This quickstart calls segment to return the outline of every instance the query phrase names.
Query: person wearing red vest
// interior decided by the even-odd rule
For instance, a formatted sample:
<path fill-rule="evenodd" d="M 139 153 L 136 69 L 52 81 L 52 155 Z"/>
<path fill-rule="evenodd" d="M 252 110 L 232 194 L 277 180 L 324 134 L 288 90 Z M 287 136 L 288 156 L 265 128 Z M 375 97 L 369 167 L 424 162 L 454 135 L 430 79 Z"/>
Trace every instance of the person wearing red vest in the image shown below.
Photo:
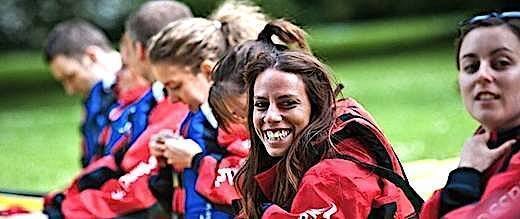
<path fill-rule="evenodd" d="M 407 218 L 416 216 L 421 204 L 421 200 L 409 185 L 403 170 L 390 144 L 368 113 L 354 100 L 348 99 L 337 102 L 330 74 L 325 66 L 306 51 L 287 51 L 287 46 L 274 44 L 271 36 L 279 30 L 274 25 L 263 30 L 258 39 L 273 49 L 253 55 L 245 72 L 248 85 L 248 125 L 251 136 L 251 147 L 249 156 L 239 173 L 236 182 L 241 195 L 239 218 Z"/>
<path fill-rule="evenodd" d="M 435 192 L 431 198 L 425 203 L 421 213 L 421 218 L 476 218 L 480 219 L 491 218 L 520 218 L 520 210 L 517 206 L 520 202 L 520 157 L 519 151 L 520 127 L 520 93 L 518 89 L 520 82 L 520 11 L 496 12 L 477 15 L 462 22 L 459 28 L 459 34 L 456 40 L 456 56 L 458 73 L 458 85 L 467 112 L 481 125 L 473 136 L 469 137 L 463 145 L 458 168 L 450 172 L 446 186 Z"/>

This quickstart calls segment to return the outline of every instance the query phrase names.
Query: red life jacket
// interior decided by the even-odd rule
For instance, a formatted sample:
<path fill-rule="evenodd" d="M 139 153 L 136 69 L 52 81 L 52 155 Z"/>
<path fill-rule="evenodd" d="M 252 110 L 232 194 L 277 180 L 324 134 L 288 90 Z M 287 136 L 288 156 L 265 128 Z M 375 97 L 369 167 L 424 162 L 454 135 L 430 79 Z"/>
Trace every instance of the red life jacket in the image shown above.
<path fill-rule="evenodd" d="M 336 120 L 332 130 L 331 139 L 336 151 L 335 155 L 326 157 L 308 170 L 302 178 L 296 194 L 292 202 L 290 212 L 276 205 L 267 206 L 262 218 L 387 218 L 415 218 L 420 210 L 422 199 L 409 185 L 400 163 L 389 142 L 370 115 L 362 106 L 352 99 L 347 99 L 336 102 Z M 260 189 L 269 201 L 272 197 L 277 167 L 273 167 L 255 176 Z"/>
<path fill-rule="evenodd" d="M 423 204 L 423 200 L 409 184 L 401 164 L 390 143 L 373 118 L 362 106 L 353 99 L 348 98 L 336 102 L 336 108 L 337 118 L 334 125 L 331 138 L 340 153 L 337 157 L 352 161 L 362 167 L 371 170 L 379 176 L 381 181 L 382 195 L 374 201 L 371 216 L 377 218 L 391 216 L 392 218 L 396 211 L 400 211 L 400 215 L 407 215 L 407 218 L 412 217 L 417 217 Z M 361 144 L 351 144 L 343 145 L 343 142 L 353 138 L 357 139 Z"/>
<path fill-rule="evenodd" d="M 105 182 L 98 189 L 88 189 L 81 191 L 77 189 L 69 189 L 65 194 L 65 199 L 62 205 L 62 211 L 66 218 L 112 218 L 148 208 L 157 202 L 155 198 L 148 188 L 148 180 L 151 175 L 159 170 L 156 159 L 150 156 L 148 145 L 151 136 L 163 129 L 171 129 L 174 131 L 178 129 L 188 112 L 187 106 L 180 103 L 171 103 L 167 100 L 162 100 L 152 111 L 149 118 L 149 125 L 143 133 L 125 153 L 117 167 L 121 171 L 123 175 L 117 178 L 110 179 Z M 101 166 L 106 165 L 110 166 L 114 159 L 113 156 L 107 156 L 102 159 L 95 162 L 96 163 L 106 159 L 107 161 L 100 164 Z M 78 188 L 74 184 L 71 188 Z"/>
<path fill-rule="evenodd" d="M 234 186 L 234 177 L 248 155 L 250 144 L 248 130 L 242 125 L 236 124 L 231 126 L 229 132 L 223 129 L 219 129 L 217 139 L 219 146 L 226 150 L 226 152 L 222 158 L 218 158 L 211 156 L 205 156 L 201 161 L 198 170 L 199 175 L 196 184 L 196 191 L 215 204 L 231 206 L 233 200 L 241 198 L 240 197 Z"/>

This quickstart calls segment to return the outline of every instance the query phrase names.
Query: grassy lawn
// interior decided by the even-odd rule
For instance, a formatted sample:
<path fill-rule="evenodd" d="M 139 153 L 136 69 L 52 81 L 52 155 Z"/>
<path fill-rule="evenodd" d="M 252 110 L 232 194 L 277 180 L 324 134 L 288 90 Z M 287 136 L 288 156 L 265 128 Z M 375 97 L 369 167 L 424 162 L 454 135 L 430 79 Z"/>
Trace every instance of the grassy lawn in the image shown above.
<path fill-rule="evenodd" d="M 0 171 L 0 188 L 5 188 L 35 191 L 46 191 L 65 186 L 79 167 L 79 137 L 78 122 L 80 118 L 80 107 L 77 99 L 64 96 L 61 90 L 53 88 L 38 89 L 37 93 L 12 96 L 0 95 L 0 101 L 4 103 L 0 113 L 0 150 L 2 154 L 0 161 L 0 168 L 4 171 Z"/>
<path fill-rule="evenodd" d="M 444 158 L 456 156 L 464 139 L 470 135 L 476 126 L 466 113 L 461 103 L 456 87 L 456 71 L 453 64 L 452 49 L 448 42 L 417 48 L 398 49 L 394 47 L 407 46 L 406 42 L 423 42 L 450 34 L 445 31 L 448 23 L 455 19 L 452 15 L 439 18 L 408 19 L 406 22 L 390 21 L 359 25 L 323 27 L 311 28 L 312 45 L 321 57 L 327 57 L 326 61 L 335 72 L 337 80 L 345 84 L 344 95 L 354 97 L 366 107 L 374 116 L 394 145 L 401 159 L 408 161 L 426 158 Z M 3 157 L 0 161 L 0 188 L 5 188 L 36 191 L 47 191 L 65 186 L 79 169 L 79 131 L 78 126 L 81 115 L 81 106 L 79 98 L 65 96 L 59 85 L 52 80 L 39 53 L 34 51 L 0 54 L 0 101 L 4 104 L 0 109 L 0 147 Z M 337 55 L 344 52 L 346 56 Z"/>
<path fill-rule="evenodd" d="M 374 116 L 394 145 L 397 152 L 403 160 L 407 161 L 428 158 L 445 158 L 457 155 L 464 140 L 470 135 L 476 126 L 464 109 L 456 88 L 456 72 L 451 55 L 451 48 L 446 47 L 379 57 L 369 58 L 360 60 L 330 63 L 336 74 L 337 79 L 345 84 L 344 95 L 354 97 L 364 105 Z"/>
<path fill-rule="evenodd" d="M 414 17 L 398 19 L 380 20 L 349 24 L 331 24 L 320 26 L 314 26 L 305 28 L 309 33 L 309 41 L 315 53 L 321 56 L 332 58 L 344 57 L 353 58 L 363 57 L 375 54 L 386 54 L 420 47 L 424 44 L 429 44 L 451 40 L 455 30 L 455 24 L 460 20 L 463 13 L 432 16 Z"/>

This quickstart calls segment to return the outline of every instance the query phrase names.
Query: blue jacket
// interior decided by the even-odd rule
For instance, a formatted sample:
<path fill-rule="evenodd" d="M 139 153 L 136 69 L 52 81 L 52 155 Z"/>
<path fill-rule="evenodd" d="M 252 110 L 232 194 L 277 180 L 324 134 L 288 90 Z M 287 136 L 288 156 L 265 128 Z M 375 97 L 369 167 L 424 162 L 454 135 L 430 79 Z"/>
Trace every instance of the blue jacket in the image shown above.
<path fill-rule="evenodd" d="M 217 125 L 211 112 L 211 110 L 199 110 L 196 112 L 190 112 L 181 127 L 181 134 L 186 138 L 194 140 L 201 147 L 203 155 L 221 156 L 224 152 L 222 148 L 217 145 Z M 195 191 L 195 187 L 197 178 L 197 171 L 192 168 L 188 168 L 183 171 L 181 178 L 186 194 L 185 203 L 185 218 L 234 218 L 232 216 L 216 209 L 214 207 L 210 202 Z M 200 108 L 204 109 L 205 104 Z"/>
<path fill-rule="evenodd" d="M 83 152 L 81 160 L 83 167 L 87 166 L 95 155 L 98 154 L 101 148 L 99 142 L 99 137 L 104 127 L 105 127 L 109 124 L 108 113 L 118 104 L 114 95 L 111 89 L 106 89 L 104 86 L 103 81 L 98 81 L 92 88 L 89 94 L 82 105 L 84 105 L 85 117 L 80 127 L 83 138 Z"/>
<path fill-rule="evenodd" d="M 105 139 L 105 143 L 103 146 L 103 156 L 111 154 L 113 148 L 119 146 L 123 143 L 126 145 L 132 145 L 133 143 L 147 127 L 148 123 L 148 115 L 157 103 L 156 97 L 154 95 L 153 89 L 150 89 L 141 97 L 130 105 L 123 108 L 114 108 L 113 111 L 119 110 L 116 116 L 111 116 L 109 131 L 109 137 Z"/>

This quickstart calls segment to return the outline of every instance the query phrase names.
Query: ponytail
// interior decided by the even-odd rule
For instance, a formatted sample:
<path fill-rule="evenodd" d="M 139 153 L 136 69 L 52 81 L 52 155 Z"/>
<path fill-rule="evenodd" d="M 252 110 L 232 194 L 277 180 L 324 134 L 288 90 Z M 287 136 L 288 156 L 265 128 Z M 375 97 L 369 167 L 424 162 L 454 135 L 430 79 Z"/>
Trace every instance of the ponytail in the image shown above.
<path fill-rule="evenodd" d="M 166 61 L 190 67 L 194 74 L 198 74 L 201 63 L 205 60 L 216 61 L 220 59 L 229 48 L 245 41 L 255 39 L 258 33 L 265 24 L 267 17 L 260 12 L 260 8 L 242 1 L 230 0 L 225 2 L 211 15 L 209 19 L 201 18 L 189 18 L 176 21 L 169 24 L 153 37 L 149 44 L 149 55 L 151 63 L 156 63 L 162 61 Z"/>
<path fill-rule="evenodd" d="M 303 30 L 297 26 L 287 21 L 280 19 L 269 22 L 263 29 L 258 36 L 257 41 L 263 42 L 267 44 L 276 45 L 280 45 L 275 43 L 272 39 L 273 35 L 277 37 L 284 45 L 285 49 L 281 50 L 289 49 L 288 50 L 304 52 L 310 54 L 312 53 L 306 41 L 307 33 Z"/>
<path fill-rule="evenodd" d="M 237 45 L 248 40 L 252 40 L 256 38 L 259 32 L 266 24 L 268 19 L 267 16 L 262 13 L 261 8 L 246 1 L 228 0 L 221 5 L 213 14 L 209 16 L 209 19 L 221 24 L 220 31 L 224 37 L 226 44 L 230 47 Z"/>

